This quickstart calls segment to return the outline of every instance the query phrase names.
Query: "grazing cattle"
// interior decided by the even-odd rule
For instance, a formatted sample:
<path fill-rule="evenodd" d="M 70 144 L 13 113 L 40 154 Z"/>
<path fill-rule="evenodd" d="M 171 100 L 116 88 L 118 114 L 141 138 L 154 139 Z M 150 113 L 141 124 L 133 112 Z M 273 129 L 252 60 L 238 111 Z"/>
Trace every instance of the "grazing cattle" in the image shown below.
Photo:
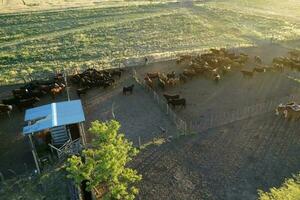
<path fill-rule="evenodd" d="M 163 94 L 163 95 L 167 101 L 168 102 L 175 99 L 179 99 L 180 97 L 180 96 L 178 93 L 177 95 Z"/>
<path fill-rule="evenodd" d="M 171 79 L 169 78 L 175 78 L 176 76 L 176 75 L 175 71 L 171 71 L 173 72 L 167 74 L 167 78 Z"/>
<path fill-rule="evenodd" d="M 66 85 L 62 84 L 60 86 L 52 88 L 50 91 L 50 93 L 53 99 L 55 99 L 55 97 L 63 92 L 65 88 L 65 86 Z"/>
<path fill-rule="evenodd" d="M 28 89 L 16 89 L 12 90 L 12 92 L 13 96 L 17 98 L 21 96 L 28 95 L 29 93 Z"/>
<path fill-rule="evenodd" d="M 242 73 L 244 77 L 253 77 L 254 74 L 253 71 L 249 71 L 243 70 L 240 72 Z"/>
<path fill-rule="evenodd" d="M 253 70 L 253 72 L 256 72 L 261 73 L 266 72 L 266 69 L 262 67 L 255 67 Z"/>
<path fill-rule="evenodd" d="M 294 102 L 291 102 L 287 104 L 282 104 L 278 105 L 275 111 L 276 111 L 276 115 L 283 116 L 287 119 L 290 120 L 295 119 L 293 120 L 298 120 L 300 117 L 300 106 Z"/>
<path fill-rule="evenodd" d="M 145 84 L 149 86 L 150 88 L 154 89 L 154 84 L 152 80 L 147 76 L 143 79 L 145 80 Z"/>
<path fill-rule="evenodd" d="M 224 75 L 231 71 L 231 66 L 223 66 L 222 71 L 223 76 Z"/>
<path fill-rule="evenodd" d="M 133 92 L 134 84 L 130 85 L 132 86 L 123 87 L 123 95 L 126 95 L 128 91 L 129 92 L 130 92 L 131 95 Z"/>
<path fill-rule="evenodd" d="M 3 99 L 2 102 L 3 104 L 8 105 L 17 105 L 20 101 L 20 99 L 18 98 L 14 98 L 16 97 L 8 99 Z"/>
<path fill-rule="evenodd" d="M 288 120 L 299 120 L 300 118 L 300 112 L 299 107 L 295 108 L 292 106 L 287 106 L 285 110 L 284 111 L 284 117 Z"/>
<path fill-rule="evenodd" d="M 20 100 L 18 104 L 17 102 L 17 105 L 16 105 L 21 112 L 23 109 L 30 108 L 34 106 L 34 104 L 38 103 L 40 100 L 39 98 L 35 97 L 28 99 Z"/>
<path fill-rule="evenodd" d="M 183 62 L 187 62 L 185 61 L 190 62 L 192 60 L 192 56 L 190 55 L 182 55 L 177 59 L 176 63 L 179 64 Z"/>
<path fill-rule="evenodd" d="M 147 75 L 145 76 L 147 76 L 151 79 L 159 78 L 160 73 L 159 72 L 155 72 L 153 73 L 147 73 Z"/>
<path fill-rule="evenodd" d="M 197 73 L 196 74 L 195 70 L 191 69 L 185 69 L 183 73 L 184 75 L 188 77 L 192 77 L 196 75 Z"/>
<path fill-rule="evenodd" d="M 85 95 L 86 94 L 88 89 L 90 88 L 87 87 L 83 87 L 85 88 L 78 88 L 76 91 L 77 94 L 80 99 L 81 95 Z"/>
<path fill-rule="evenodd" d="M 183 74 L 179 74 L 179 80 L 183 82 L 183 83 L 187 82 L 188 78 L 188 77 Z"/>
<path fill-rule="evenodd" d="M 162 72 L 159 76 L 159 79 L 164 80 L 162 81 L 167 82 L 169 78 L 167 77 L 168 76 L 163 73 Z"/>
<path fill-rule="evenodd" d="M 221 77 L 219 74 L 215 74 L 214 81 L 217 83 L 220 81 Z"/>
<path fill-rule="evenodd" d="M 178 78 L 171 78 L 169 79 L 165 82 L 167 86 L 174 86 L 179 84 L 180 83 L 180 79 Z"/>
<path fill-rule="evenodd" d="M 0 114 L 5 113 L 9 116 L 7 117 L 10 117 L 10 114 L 13 108 L 12 109 L 12 105 L 10 105 L 0 104 Z"/>
<path fill-rule="evenodd" d="M 174 99 L 169 101 L 168 104 L 170 104 L 175 108 L 177 106 L 185 107 L 186 105 L 186 100 L 183 98 L 179 99 Z"/>
<path fill-rule="evenodd" d="M 165 89 L 166 84 L 165 81 L 160 78 L 158 80 L 158 86 L 163 89 Z"/>
<path fill-rule="evenodd" d="M 254 56 L 254 59 L 255 63 L 260 64 L 262 64 L 262 59 L 258 56 Z"/>
<path fill-rule="evenodd" d="M 282 72 L 280 73 L 284 72 L 284 65 L 280 64 L 274 64 L 273 67 L 274 70 L 278 72 Z"/>

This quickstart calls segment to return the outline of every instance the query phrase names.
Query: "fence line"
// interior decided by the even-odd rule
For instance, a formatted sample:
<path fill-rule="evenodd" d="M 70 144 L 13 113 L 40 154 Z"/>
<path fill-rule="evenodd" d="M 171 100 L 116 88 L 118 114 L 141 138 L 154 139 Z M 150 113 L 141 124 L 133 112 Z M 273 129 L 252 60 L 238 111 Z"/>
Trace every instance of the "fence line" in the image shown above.
<path fill-rule="evenodd" d="M 187 121 L 184 120 L 175 113 L 169 106 L 165 100 L 161 98 L 154 90 L 138 78 L 137 73 L 134 68 L 132 74 L 135 81 L 140 85 L 149 93 L 153 96 L 154 101 L 162 108 L 174 123 L 176 127 L 181 133 L 185 135 L 193 133 L 197 133 L 205 131 L 209 129 L 218 127 L 224 125 L 256 116 L 275 110 L 275 109 L 280 103 L 289 101 L 293 97 L 292 95 L 288 96 L 275 100 L 265 102 L 249 106 L 238 108 L 233 111 L 227 112 L 220 112 L 209 114 L 202 120 L 196 121 L 193 120 Z"/>
<path fill-rule="evenodd" d="M 134 68 L 132 74 L 135 81 L 140 85 L 149 93 L 150 93 L 154 100 L 165 113 L 169 116 L 171 120 L 176 126 L 177 130 L 179 130 L 179 135 L 183 135 L 187 134 L 187 123 L 176 114 L 170 107 L 167 102 L 158 95 L 152 88 L 147 85 L 142 81 L 138 78 L 137 74 L 135 69 Z"/>
<path fill-rule="evenodd" d="M 233 111 L 229 112 L 221 112 L 217 113 L 209 114 L 203 120 L 195 121 L 192 120 L 188 122 L 188 131 L 194 133 L 202 132 L 212 128 L 214 128 L 241 120 L 247 119 L 253 117 L 267 113 L 273 111 L 275 111 L 276 106 L 283 102 L 286 102 L 290 100 L 291 96 L 286 96 L 288 97 L 281 98 L 279 99 L 266 102 L 245 107 L 239 108 Z"/>

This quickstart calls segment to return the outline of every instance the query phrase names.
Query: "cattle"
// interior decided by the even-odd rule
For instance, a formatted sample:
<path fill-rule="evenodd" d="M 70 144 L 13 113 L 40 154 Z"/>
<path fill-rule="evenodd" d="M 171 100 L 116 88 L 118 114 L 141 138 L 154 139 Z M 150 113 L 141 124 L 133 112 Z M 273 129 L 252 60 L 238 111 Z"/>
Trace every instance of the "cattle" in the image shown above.
<path fill-rule="evenodd" d="M 256 72 L 261 73 L 266 72 L 266 69 L 263 67 L 254 67 L 253 72 Z"/>
<path fill-rule="evenodd" d="M 220 81 L 221 77 L 219 74 L 215 74 L 214 77 L 214 81 L 217 83 Z"/>
<path fill-rule="evenodd" d="M 130 85 L 132 86 L 127 86 L 123 87 L 123 95 L 126 95 L 128 91 L 129 92 L 130 92 L 131 95 L 133 92 L 134 84 Z"/>
<path fill-rule="evenodd" d="M 151 79 L 159 78 L 160 73 L 158 72 L 155 72 L 151 73 L 147 73 L 146 76 L 147 76 Z"/>
<path fill-rule="evenodd" d="M 192 77 L 196 75 L 197 73 L 196 74 L 195 70 L 191 69 L 185 69 L 183 72 L 184 75 L 188 77 Z"/>
<path fill-rule="evenodd" d="M 179 57 L 176 62 L 178 64 L 182 63 L 183 62 L 190 62 L 192 60 L 192 56 L 190 55 L 183 55 L 179 56 Z"/>
<path fill-rule="evenodd" d="M 296 120 L 300 119 L 300 106 L 294 102 L 289 102 L 291 103 L 283 104 L 278 105 L 275 111 L 276 111 L 276 115 L 283 116 L 288 120 Z"/>
<path fill-rule="evenodd" d="M 178 78 L 171 78 L 169 79 L 165 82 L 167 86 L 174 86 L 179 84 L 180 83 L 180 79 Z"/>
<path fill-rule="evenodd" d="M 231 66 L 223 66 L 222 70 L 221 70 L 223 75 L 224 75 L 231 71 Z"/>
<path fill-rule="evenodd" d="M 159 79 L 164 80 L 162 81 L 167 82 L 169 78 L 167 77 L 168 76 L 163 73 L 162 73 L 160 74 L 159 75 Z"/>
<path fill-rule="evenodd" d="M 177 95 L 163 94 L 163 95 L 167 101 L 168 102 L 175 99 L 179 99 L 180 97 L 180 96 L 178 93 Z"/>
<path fill-rule="evenodd" d="M 21 112 L 23 109 L 30 108 L 34 106 L 34 104 L 38 103 L 40 100 L 40 99 L 36 97 L 32 97 L 32 98 L 21 100 L 16 105 Z"/>
<path fill-rule="evenodd" d="M 158 85 L 161 89 L 165 89 L 166 85 L 165 81 L 160 78 L 158 80 Z"/>
<path fill-rule="evenodd" d="M 186 106 L 186 100 L 183 98 L 179 99 L 174 99 L 169 101 L 168 104 L 172 105 L 175 109 L 176 106 L 180 106 L 185 108 Z"/>
<path fill-rule="evenodd" d="M 253 77 L 254 74 L 253 71 L 249 71 L 243 70 L 240 72 L 242 73 L 244 77 Z"/>
<path fill-rule="evenodd" d="M 147 76 L 143 79 L 145 80 L 145 84 L 147 85 L 152 89 L 154 89 L 154 84 L 152 80 Z"/>
<path fill-rule="evenodd" d="M 184 83 L 187 82 L 188 78 L 187 76 L 183 74 L 179 74 L 179 80 Z"/>
<path fill-rule="evenodd" d="M 175 71 L 171 71 L 173 72 L 167 74 L 167 78 L 170 78 L 168 79 L 172 78 L 176 78 L 176 74 Z"/>
<path fill-rule="evenodd" d="M 254 59 L 255 63 L 260 64 L 262 64 L 262 59 L 258 56 L 254 56 Z"/>
<path fill-rule="evenodd" d="M 21 99 L 17 98 L 13 97 L 14 98 L 7 99 L 3 99 L 2 102 L 3 104 L 8 105 L 15 105 L 19 104 L 20 100 Z"/>
<path fill-rule="evenodd" d="M 280 64 L 274 64 L 273 67 L 274 70 L 278 72 L 282 72 L 280 73 L 284 72 L 284 65 Z"/>
<path fill-rule="evenodd" d="M 86 94 L 88 89 L 90 88 L 87 87 L 83 87 L 85 88 L 78 88 L 76 91 L 77 94 L 80 99 L 81 96 L 82 95 Z"/>
<path fill-rule="evenodd" d="M 13 108 L 12 105 L 10 105 L 0 104 L 0 114 L 5 113 L 9 116 L 7 117 L 10 117 L 10 114 Z"/>
<path fill-rule="evenodd" d="M 29 94 L 29 93 L 28 89 L 16 89 L 12 90 L 12 92 L 13 96 L 17 98 L 21 96 L 23 96 Z"/>
<path fill-rule="evenodd" d="M 50 93 L 53 99 L 55 99 L 57 95 L 61 94 L 64 90 L 65 89 L 65 85 L 63 84 L 59 85 L 61 86 L 57 86 L 50 89 Z"/>

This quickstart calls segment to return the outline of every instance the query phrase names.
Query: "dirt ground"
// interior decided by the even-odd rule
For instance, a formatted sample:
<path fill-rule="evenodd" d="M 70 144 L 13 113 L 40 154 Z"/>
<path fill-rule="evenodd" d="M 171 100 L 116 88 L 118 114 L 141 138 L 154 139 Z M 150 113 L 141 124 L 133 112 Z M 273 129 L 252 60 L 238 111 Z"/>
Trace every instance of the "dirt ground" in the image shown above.
<path fill-rule="evenodd" d="M 286 178 L 299 171 L 300 163 L 299 153 L 300 149 L 299 123 L 288 123 L 277 117 L 272 113 L 268 113 L 257 117 L 233 123 L 216 129 L 212 129 L 200 134 L 180 138 L 170 143 L 164 144 L 159 147 L 153 148 L 141 153 L 135 161 L 134 165 L 139 172 L 143 174 L 143 179 L 140 185 L 140 199 L 196 199 L 219 199 L 238 200 L 243 199 L 248 200 L 257 199 L 257 189 L 267 190 L 271 187 L 278 187 Z"/>
<path fill-rule="evenodd" d="M 89 127 L 90 123 L 95 120 L 109 120 L 114 118 L 121 123 L 121 130 L 127 138 L 133 141 L 134 145 L 138 145 L 139 136 L 142 145 L 149 142 L 154 138 L 164 137 L 168 135 L 176 134 L 176 129 L 164 112 L 157 106 L 149 94 L 145 92 L 146 91 L 133 80 L 130 69 L 118 82 L 115 88 L 111 89 L 103 90 L 96 89 L 88 92 L 86 96 L 82 98 L 85 107 L 86 121 L 86 127 Z M 132 84 L 135 84 L 133 94 L 123 95 L 122 90 L 123 86 L 128 86 Z M 166 132 L 162 133 L 164 129 Z"/>

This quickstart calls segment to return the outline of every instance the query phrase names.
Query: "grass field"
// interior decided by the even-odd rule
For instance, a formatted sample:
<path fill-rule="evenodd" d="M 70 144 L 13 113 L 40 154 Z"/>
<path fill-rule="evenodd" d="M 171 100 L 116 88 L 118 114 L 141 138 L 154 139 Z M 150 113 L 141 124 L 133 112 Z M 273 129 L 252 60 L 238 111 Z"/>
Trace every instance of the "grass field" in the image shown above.
<path fill-rule="evenodd" d="M 224 46 L 249 45 L 257 44 L 274 38 L 279 42 L 293 41 L 300 39 L 300 24 L 298 19 L 300 11 L 300 4 L 292 0 L 279 3 L 275 1 L 249 1 L 233 0 L 235 1 L 181 2 L 162 1 L 153 3 L 148 3 L 144 1 L 135 1 L 131 4 L 127 3 L 113 4 L 95 8 L 58 10 L 9 14 L 0 14 L 0 80 L 1 84 L 19 82 L 29 73 L 33 76 L 37 77 L 55 69 L 88 67 L 92 65 L 118 65 L 124 58 L 133 57 L 140 57 L 151 54 Z M 285 12 L 281 12 L 281 8 L 285 8 Z M 292 46 L 296 43 L 291 42 Z"/>

